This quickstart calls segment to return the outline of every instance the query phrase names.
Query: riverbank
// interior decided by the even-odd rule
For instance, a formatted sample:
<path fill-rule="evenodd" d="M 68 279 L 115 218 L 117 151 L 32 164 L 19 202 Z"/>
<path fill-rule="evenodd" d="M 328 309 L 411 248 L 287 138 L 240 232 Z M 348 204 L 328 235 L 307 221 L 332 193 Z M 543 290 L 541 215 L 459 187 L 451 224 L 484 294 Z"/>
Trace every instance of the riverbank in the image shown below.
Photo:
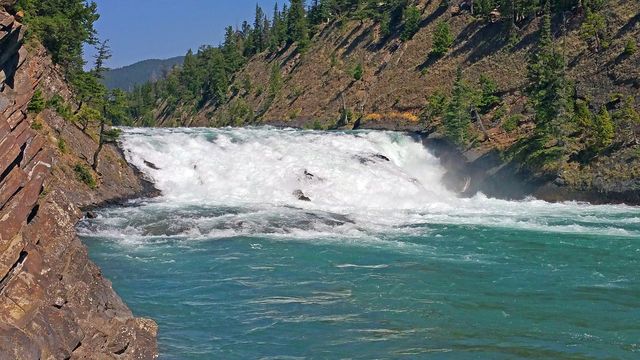
<path fill-rule="evenodd" d="M 102 152 L 100 165 L 94 174 L 89 161 L 98 146 L 93 137 L 52 110 L 46 109 L 36 114 L 28 106 L 37 87 L 48 100 L 54 95 L 71 102 L 71 93 L 59 68 L 53 65 L 45 51 L 37 46 L 27 49 L 23 44 L 25 29 L 17 18 L 0 9 L 0 64 L 3 70 L 0 82 L 0 353 L 2 358 L 23 359 L 67 359 L 71 358 L 136 359 L 151 359 L 157 356 L 156 334 L 157 326 L 153 320 L 135 317 L 103 276 L 99 268 L 89 260 L 86 247 L 77 237 L 75 225 L 83 216 L 83 209 L 148 194 L 151 188 L 127 163 L 115 147 L 107 145 Z"/>

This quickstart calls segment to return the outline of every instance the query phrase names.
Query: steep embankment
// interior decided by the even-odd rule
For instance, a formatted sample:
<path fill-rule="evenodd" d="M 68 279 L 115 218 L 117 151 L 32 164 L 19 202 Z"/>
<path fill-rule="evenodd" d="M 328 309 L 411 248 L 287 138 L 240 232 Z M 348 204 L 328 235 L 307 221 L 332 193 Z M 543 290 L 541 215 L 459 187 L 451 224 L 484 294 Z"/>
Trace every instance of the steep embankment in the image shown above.
<path fill-rule="evenodd" d="M 88 168 L 87 162 L 97 146 L 93 139 L 52 111 L 46 110 L 35 118 L 26 111 L 36 86 L 48 97 L 57 94 L 70 101 L 70 93 L 63 78 L 42 49 L 28 49 L 23 45 L 24 27 L 0 6 L 0 280 L 0 359 L 24 359 L 113 358 L 144 359 L 153 358 L 156 353 L 155 337 L 158 326 L 150 319 L 135 318 L 94 264 L 88 258 L 86 248 L 76 236 L 74 225 L 82 215 L 80 208 L 120 198 L 132 197 L 144 191 L 145 185 L 123 159 L 114 147 L 109 146 L 103 154 L 105 161 L 100 162 L 98 186 L 93 190 L 79 180 L 74 168 L 79 164 Z"/>
<path fill-rule="evenodd" d="M 509 149 L 520 140 L 532 136 L 534 115 L 525 92 L 527 85 L 527 61 L 537 42 L 541 18 L 536 16 L 520 21 L 517 41 L 508 40 L 503 20 L 495 23 L 471 15 L 469 11 L 456 6 L 442 7 L 440 1 L 416 1 L 421 12 L 420 29 L 410 41 L 402 42 L 398 31 L 385 39 L 380 33 L 380 24 L 369 20 L 335 20 L 321 27 L 304 55 L 293 45 L 274 54 L 264 53 L 254 56 L 233 79 L 228 102 L 218 107 L 206 106 L 194 115 L 191 111 L 169 111 L 161 107 L 157 113 L 162 125 L 208 126 L 262 124 L 307 127 L 332 127 L 345 111 L 352 114 L 346 127 L 423 131 L 434 137 L 442 128 L 437 117 L 421 123 L 420 116 L 428 97 L 438 92 L 450 94 L 458 67 L 465 81 L 476 85 L 482 74 L 496 81 L 501 104 L 481 117 L 489 138 L 463 147 L 437 142 L 439 151 L 446 147 L 449 158 L 457 158 L 450 174 L 454 187 L 471 192 L 482 190 L 492 195 L 515 198 L 531 194 L 550 200 L 577 199 L 599 202 L 618 201 L 640 204 L 640 147 L 616 142 L 604 153 L 584 159 L 579 156 L 566 160 L 551 172 L 528 168 L 516 160 L 509 160 Z M 611 0 L 605 9 L 607 46 L 595 51 L 581 34 L 581 25 L 586 18 L 583 10 L 568 11 L 564 20 L 558 15 L 553 18 L 555 41 L 566 59 L 566 76 L 575 86 L 577 98 L 589 103 L 594 113 L 603 105 L 616 112 L 624 98 L 633 97 L 640 104 L 640 52 L 624 54 L 627 41 L 640 41 L 640 3 L 636 1 Z M 447 22 L 455 39 L 449 52 L 441 58 L 430 57 L 436 27 L 439 22 Z M 274 93 L 273 67 L 279 70 L 282 80 Z M 361 80 L 355 80 L 354 71 L 359 63 L 364 71 Z M 504 187 L 506 177 L 520 186 Z M 472 125 L 477 133 L 481 132 L 477 122 Z"/>

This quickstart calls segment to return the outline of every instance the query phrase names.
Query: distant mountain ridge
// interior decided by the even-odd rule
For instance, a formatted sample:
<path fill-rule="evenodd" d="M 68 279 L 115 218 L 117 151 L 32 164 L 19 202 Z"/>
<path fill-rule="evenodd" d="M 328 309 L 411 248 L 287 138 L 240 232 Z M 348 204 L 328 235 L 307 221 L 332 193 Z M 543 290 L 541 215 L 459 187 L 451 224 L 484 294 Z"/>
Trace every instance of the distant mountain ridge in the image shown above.
<path fill-rule="evenodd" d="M 154 82 L 164 77 L 167 72 L 177 65 L 182 65 L 185 56 L 179 56 L 167 59 L 151 59 L 142 61 L 123 67 L 107 71 L 104 75 L 104 84 L 109 90 L 118 88 L 127 91 L 132 90 L 135 86 L 149 82 Z"/>

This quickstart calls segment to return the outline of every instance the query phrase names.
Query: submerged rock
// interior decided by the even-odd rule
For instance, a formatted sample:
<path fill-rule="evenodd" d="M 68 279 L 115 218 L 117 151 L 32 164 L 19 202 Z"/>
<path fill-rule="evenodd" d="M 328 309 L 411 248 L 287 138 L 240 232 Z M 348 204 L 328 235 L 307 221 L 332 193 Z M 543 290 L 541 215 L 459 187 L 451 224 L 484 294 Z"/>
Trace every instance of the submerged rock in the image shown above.
<path fill-rule="evenodd" d="M 304 175 L 307 179 L 311 180 L 317 177 L 313 174 L 309 172 L 305 168 L 304 173 Z"/>
<path fill-rule="evenodd" d="M 373 157 L 387 162 L 390 162 L 390 159 L 387 157 L 381 154 L 374 154 Z"/>
<path fill-rule="evenodd" d="M 316 181 L 320 182 L 324 181 L 324 179 L 310 172 L 306 169 L 304 169 L 303 172 L 303 174 L 298 176 L 298 181 L 308 181 L 312 182 Z"/>
<path fill-rule="evenodd" d="M 305 195 L 302 191 L 303 190 L 298 189 L 293 192 L 293 194 L 298 200 L 303 201 L 311 201 L 311 199 Z"/>
<path fill-rule="evenodd" d="M 154 170 L 160 170 L 160 168 L 156 165 L 153 163 L 146 160 L 144 160 L 144 164 L 150 168 Z"/>
<path fill-rule="evenodd" d="M 390 159 L 384 155 L 377 153 L 373 154 L 367 155 L 366 156 L 360 155 L 355 155 L 355 157 L 361 164 L 365 164 L 373 163 L 377 161 L 381 161 L 390 162 Z"/>

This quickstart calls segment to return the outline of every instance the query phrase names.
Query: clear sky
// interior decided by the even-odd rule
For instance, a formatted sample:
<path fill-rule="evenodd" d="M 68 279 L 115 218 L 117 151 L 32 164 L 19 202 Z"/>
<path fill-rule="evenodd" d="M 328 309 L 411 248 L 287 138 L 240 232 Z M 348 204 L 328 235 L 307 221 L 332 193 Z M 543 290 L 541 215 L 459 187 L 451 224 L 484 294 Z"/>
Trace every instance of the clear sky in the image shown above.
<path fill-rule="evenodd" d="M 189 48 L 196 50 L 201 44 L 216 45 L 222 41 L 225 27 L 229 25 L 238 26 L 245 20 L 253 22 L 256 2 L 260 5 L 268 16 L 271 17 L 276 0 L 94 0 L 97 4 L 101 17 L 95 25 L 101 39 L 109 39 L 113 55 L 107 66 L 115 68 L 131 64 L 141 60 L 158 58 L 163 59 L 185 54 Z M 92 61 L 93 49 L 85 48 L 85 59 Z M 281 0 L 279 4 L 285 3 Z"/>

